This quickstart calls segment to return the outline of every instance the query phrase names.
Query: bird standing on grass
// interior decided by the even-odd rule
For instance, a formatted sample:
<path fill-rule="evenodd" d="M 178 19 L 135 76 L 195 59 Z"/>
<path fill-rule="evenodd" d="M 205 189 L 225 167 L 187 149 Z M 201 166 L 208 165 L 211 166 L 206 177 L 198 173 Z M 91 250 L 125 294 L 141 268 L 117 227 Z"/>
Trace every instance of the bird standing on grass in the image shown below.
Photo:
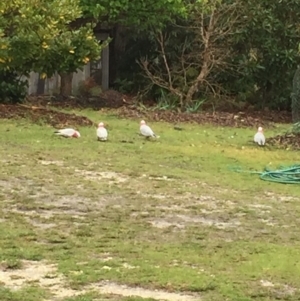
<path fill-rule="evenodd" d="M 263 133 L 263 129 L 264 128 L 260 127 L 259 126 L 258 131 L 255 135 L 254 138 L 254 142 L 258 144 L 260 146 L 264 146 L 265 144 L 265 137 Z"/>
<path fill-rule="evenodd" d="M 98 125 L 97 132 L 96 130 L 97 136 L 98 141 L 106 141 L 108 137 L 108 133 L 105 127 L 104 128 L 104 123 L 102 122 L 101 121 Z"/>
<path fill-rule="evenodd" d="M 140 133 L 147 138 L 153 137 L 154 138 L 159 138 L 152 130 L 147 124 L 146 126 L 146 123 L 143 119 L 140 123 Z"/>
<path fill-rule="evenodd" d="M 80 138 L 81 136 L 79 132 L 71 128 L 68 128 L 64 129 L 56 130 L 54 133 L 59 136 L 61 136 L 67 138 Z"/>

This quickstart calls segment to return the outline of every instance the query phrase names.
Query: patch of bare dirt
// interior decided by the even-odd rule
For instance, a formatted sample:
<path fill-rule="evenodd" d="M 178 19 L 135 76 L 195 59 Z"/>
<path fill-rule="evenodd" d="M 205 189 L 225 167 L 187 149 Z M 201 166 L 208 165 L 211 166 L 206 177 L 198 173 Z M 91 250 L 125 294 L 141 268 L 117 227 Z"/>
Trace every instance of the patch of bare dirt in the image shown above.
<path fill-rule="evenodd" d="M 183 229 L 186 225 L 193 224 L 199 224 L 199 223 L 205 226 L 213 226 L 219 229 L 234 228 L 240 226 L 241 224 L 238 220 L 234 220 L 227 222 L 223 222 L 216 219 L 208 218 L 210 217 L 196 216 L 191 216 L 179 214 L 176 215 L 172 215 L 157 219 L 153 219 L 150 221 L 151 225 L 157 228 L 167 228 L 171 226 Z"/>
<path fill-rule="evenodd" d="M 57 226 L 56 224 L 52 223 L 51 219 L 56 216 L 67 215 L 71 215 L 73 219 L 83 220 L 88 213 L 96 209 L 97 210 L 103 209 L 103 206 L 97 202 L 93 202 L 87 198 L 72 196 L 67 196 L 49 197 L 49 194 L 38 193 L 30 197 L 34 200 L 29 204 L 11 204 L 8 199 L 7 204 L 2 210 L 6 214 L 13 213 L 21 214 L 25 218 L 27 222 L 31 224 L 35 227 L 46 230 Z"/>
<path fill-rule="evenodd" d="M 279 202 L 277 201 L 284 202 L 298 202 L 299 199 L 295 197 L 289 196 L 285 196 L 277 194 L 270 192 L 265 192 L 265 195 L 272 201 L 274 201 Z"/>
<path fill-rule="evenodd" d="M 278 283 L 274 283 L 267 280 L 260 280 L 260 285 L 265 288 L 269 290 L 269 292 L 275 297 L 273 298 L 279 300 L 283 299 L 282 300 L 294 295 L 298 290 L 297 288 L 286 285 L 283 285 Z"/>
<path fill-rule="evenodd" d="M 160 229 L 168 228 L 171 227 L 175 227 L 180 229 L 184 229 L 185 227 L 185 225 L 178 223 L 174 222 L 170 222 L 163 219 L 153 219 L 155 220 L 151 220 L 150 223 L 153 227 Z"/>
<path fill-rule="evenodd" d="M 166 176 L 160 176 L 162 177 L 156 176 L 150 176 L 147 178 L 151 180 L 164 181 L 173 181 L 175 180 Z M 142 177 L 147 177 L 147 175 L 142 175 Z"/>
<path fill-rule="evenodd" d="M 106 281 L 101 283 L 90 285 L 79 290 L 81 291 L 74 290 L 68 287 L 67 279 L 62 275 L 58 273 L 56 264 L 52 264 L 45 261 L 22 261 L 21 269 L 6 269 L 4 265 L 0 265 L 0 283 L 11 290 L 18 290 L 27 285 L 34 283 L 44 289 L 48 289 L 55 299 L 56 300 L 61 300 L 65 298 L 81 295 L 89 291 L 96 291 L 102 295 L 118 295 L 124 297 L 134 296 L 144 298 L 149 298 L 168 301 L 193 301 L 200 300 L 200 298 L 193 295 L 178 293 L 172 293 L 160 290 L 151 290 L 138 287 L 131 287 Z M 122 268 L 128 269 L 137 268 L 125 263 Z"/>
<path fill-rule="evenodd" d="M 25 218 L 27 221 L 28 222 L 34 226 L 34 227 L 39 228 L 45 230 L 53 228 L 58 226 L 57 224 L 53 223 L 48 223 L 44 221 L 46 220 L 41 221 L 40 219 L 36 219 L 25 216 L 27 217 Z"/>
<path fill-rule="evenodd" d="M 57 273 L 57 266 L 54 264 L 50 264 L 44 261 L 22 261 L 22 269 L 6 269 L 0 268 L 0 282 L 6 287 L 12 290 L 16 290 L 20 289 L 24 286 L 34 283 L 39 285 L 43 288 L 49 289 L 52 294 L 56 297 L 62 298 L 71 297 L 84 293 L 85 292 L 80 291 L 80 292 L 66 287 L 66 282 L 65 278 Z"/>
<path fill-rule="evenodd" d="M 38 161 L 40 164 L 48 166 L 49 165 L 63 166 L 64 165 L 63 161 L 58 161 L 42 160 L 38 160 Z"/>
<path fill-rule="evenodd" d="M 122 183 L 127 181 L 128 179 L 126 176 L 115 172 L 101 172 L 93 171 L 81 170 L 77 169 L 74 171 L 88 180 L 99 181 L 103 179 L 107 180 L 109 184 L 116 183 Z"/>
<path fill-rule="evenodd" d="M 2 192 L 12 192 L 27 193 L 28 191 L 28 187 L 34 185 L 34 181 L 22 178 L 11 178 L 8 180 L 0 180 L 0 187 Z"/>
<path fill-rule="evenodd" d="M 128 297 L 133 296 L 144 298 L 150 298 L 158 300 L 173 301 L 197 301 L 201 300 L 199 296 L 198 297 L 191 295 L 177 293 L 173 293 L 157 290 L 155 291 L 137 287 L 129 287 L 125 285 L 121 285 L 114 283 L 108 282 L 104 283 L 98 287 L 100 292 L 103 294 L 112 294 L 119 295 L 124 297 Z M 96 288 L 98 286 L 92 286 Z"/>

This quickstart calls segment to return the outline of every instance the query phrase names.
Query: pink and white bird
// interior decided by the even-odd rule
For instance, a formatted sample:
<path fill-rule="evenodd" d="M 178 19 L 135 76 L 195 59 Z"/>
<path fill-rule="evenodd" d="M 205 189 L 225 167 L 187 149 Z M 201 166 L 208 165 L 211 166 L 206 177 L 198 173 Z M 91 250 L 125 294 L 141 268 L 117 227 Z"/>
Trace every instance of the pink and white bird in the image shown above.
<path fill-rule="evenodd" d="M 96 132 L 98 140 L 99 141 L 106 141 L 108 137 L 108 133 L 105 127 L 104 128 L 104 123 L 102 122 L 101 121 L 98 125 L 98 127 Z"/>
<path fill-rule="evenodd" d="M 158 138 L 158 137 L 146 123 L 143 119 L 140 123 L 140 133 L 147 138 L 153 137 L 154 138 Z"/>
<path fill-rule="evenodd" d="M 263 133 L 263 129 L 264 128 L 260 127 L 259 126 L 258 131 L 255 135 L 254 138 L 254 142 L 258 144 L 260 146 L 264 146 L 265 144 L 265 137 Z"/>
<path fill-rule="evenodd" d="M 64 129 L 56 130 L 54 133 L 59 136 L 60 136 L 67 138 L 80 138 L 81 136 L 79 132 L 71 128 L 66 128 Z"/>

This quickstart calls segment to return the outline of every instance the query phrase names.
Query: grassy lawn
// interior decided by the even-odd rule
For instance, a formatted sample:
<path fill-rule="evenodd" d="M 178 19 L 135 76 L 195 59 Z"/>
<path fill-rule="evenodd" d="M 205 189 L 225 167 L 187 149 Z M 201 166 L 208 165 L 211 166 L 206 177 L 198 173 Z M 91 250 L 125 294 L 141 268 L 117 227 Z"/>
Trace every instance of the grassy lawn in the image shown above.
<path fill-rule="evenodd" d="M 86 110 L 79 112 L 97 122 L 102 121 L 108 124 L 109 139 L 107 143 L 96 142 L 95 128 L 80 128 L 81 139 L 66 139 L 54 136 L 52 126 L 31 124 L 25 120 L 0 120 L 0 284 L 0 301 L 27 301 L 56 300 L 63 301 L 124 300 L 128 301 L 159 300 L 190 301 L 194 300 L 235 301 L 262 300 L 300 300 L 300 186 L 277 184 L 260 180 L 258 175 L 234 172 L 229 168 L 239 166 L 245 170 L 253 169 L 261 171 L 267 166 L 275 169 L 279 165 L 291 165 L 299 162 L 299 152 L 257 147 L 251 143 L 256 129 L 239 129 L 183 124 L 183 131 L 176 131 L 170 123 L 150 123 L 151 127 L 161 137 L 156 141 L 147 141 L 138 135 L 140 120 L 127 120 L 116 117 L 112 111 L 103 113 Z M 273 129 L 264 129 L 267 137 L 284 130 L 287 126 L 279 125 Z"/>

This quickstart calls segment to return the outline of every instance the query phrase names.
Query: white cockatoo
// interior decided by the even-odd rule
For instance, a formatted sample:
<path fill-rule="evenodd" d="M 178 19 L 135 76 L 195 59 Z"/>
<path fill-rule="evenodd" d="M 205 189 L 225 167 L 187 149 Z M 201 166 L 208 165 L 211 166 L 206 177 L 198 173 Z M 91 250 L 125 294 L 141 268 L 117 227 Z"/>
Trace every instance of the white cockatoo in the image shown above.
<path fill-rule="evenodd" d="M 101 121 L 98 125 L 97 132 L 96 130 L 98 141 L 106 141 L 108 137 L 108 133 L 105 127 L 104 128 L 104 123 L 102 122 Z"/>
<path fill-rule="evenodd" d="M 153 137 L 154 138 L 158 138 L 158 136 L 156 136 L 156 135 L 148 125 L 146 125 L 146 123 L 143 119 L 140 123 L 140 133 L 147 138 Z"/>
<path fill-rule="evenodd" d="M 263 128 L 261 127 L 259 127 L 257 132 L 254 137 L 254 142 L 261 146 L 264 146 L 265 144 L 265 137 L 263 133 Z"/>
<path fill-rule="evenodd" d="M 62 136 L 66 138 L 80 138 L 81 136 L 79 132 L 71 128 L 68 128 L 64 129 L 56 130 L 54 133 L 59 136 Z"/>

